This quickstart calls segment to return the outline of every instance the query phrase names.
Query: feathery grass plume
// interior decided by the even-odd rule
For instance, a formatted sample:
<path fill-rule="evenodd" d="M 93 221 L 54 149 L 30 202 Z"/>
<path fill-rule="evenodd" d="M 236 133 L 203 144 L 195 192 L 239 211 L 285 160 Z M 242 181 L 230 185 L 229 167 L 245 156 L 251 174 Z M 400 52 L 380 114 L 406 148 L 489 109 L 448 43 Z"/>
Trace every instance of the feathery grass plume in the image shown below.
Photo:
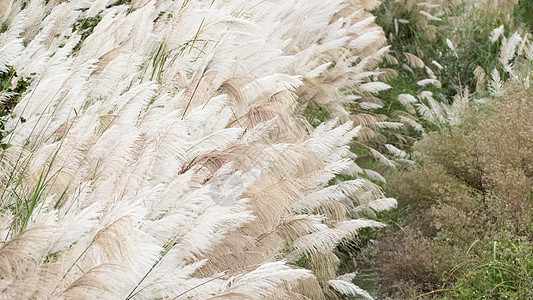
<path fill-rule="evenodd" d="M 424 68 L 425 64 L 424 63 L 420 58 L 413 54 L 405 52 L 404 55 L 405 55 L 410 66 L 414 68 Z"/>
<path fill-rule="evenodd" d="M 1 289 L 16 298 L 173 299 L 240 298 L 299 298 L 324 299 L 324 294 L 351 293 L 359 289 L 346 281 L 344 290 L 336 283 L 338 260 L 332 249 L 355 236 L 360 228 L 383 226 L 377 222 L 364 219 L 364 215 L 395 206 L 395 201 L 385 198 L 379 187 L 361 176 L 375 178 L 382 175 L 358 167 L 348 145 L 355 138 L 366 133 L 350 120 L 348 108 L 360 94 L 361 102 L 380 103 L 372 94 L 390 87 L 374 79 L 383 73 L 376 66 L 388 50 L 382 30 L 367 10 L 377 7 L 378 1 L 185 1 L 90 1 L 52 2 L 2 0 L 3 19 L 9 29 L 1 34 L 0 69 L 11 64 L 20 76 L 34 76 L 6 125 L 9 135 L 5 138 L 10 147 L 1 152 L 2 265 Z M 342 118 L 312 126 L 295 111 L 303 102 L 323 105 Z M 379 116 L 356 116 L 352 119 L 378 127 L 396 127 Z M 338 174 L 347 174 L 355 180 L 331 184 Z M 28 237 L 42 225 L 46 229 L 35 242 Z"/>
<path fill-rule="evenodd" d="M 522 40 L 518 32 L 515 32 L 508 40 L 504 35 L 502 42 L 499 61 L 502 65 L 504 70 L 512 76 L 514 76 L 513 65 L 511 61 L 515 56 L 518 47 Z"/>
<path fill-rule="evenodd" d="M 504 26 L 503 24 L 497 28 L 494 29 L 491 33 L 490 39 L 491 43 L 493 43 L 497 41 L 500 36 L 504 34 Z"/>
<path fill-rule="evenodd" d="M 356 296 L 361 296 L 367 299 L 373 299 L 371 295 L 367 292 L 353 284 L 352 282 L 356 275 L 354 272 L 350 274 L 346 274 L 339 277 L 333 280 L 329 280 L 328 283 L 336 290 L 337 290 L 343 294 L 347 295 Z"/>
<path fill-rule="evenodd" d="M 503 86 L 503 82 L 501 79 L 500 73 L 497 69 L 493 69 L 491 73 L 491 79 L 489 82 L 488 90 L 495 96 L 500 96 Z"/>
<path fill-rule="evenodd" d="M 26 18 L 22 13 L 14 22 L 11 22 L 7 30 L 1 33 L 0 34 L 0 72 L 4 72 L 8 70 L 8 65 L 12 64 L 15 59 L 19 53 L 23 49 L 22 40 L 20 39 L 20 35 L 23 29 L 23 25 Z"/>
<path fill-rule="evenodd" d="M 481 66 L 478 66 L 474 71 L 474 76 L 476 80 L 476 91 L 480 91 L 484 89 L 485 87 L 486 74 L 484 70 Z"/>

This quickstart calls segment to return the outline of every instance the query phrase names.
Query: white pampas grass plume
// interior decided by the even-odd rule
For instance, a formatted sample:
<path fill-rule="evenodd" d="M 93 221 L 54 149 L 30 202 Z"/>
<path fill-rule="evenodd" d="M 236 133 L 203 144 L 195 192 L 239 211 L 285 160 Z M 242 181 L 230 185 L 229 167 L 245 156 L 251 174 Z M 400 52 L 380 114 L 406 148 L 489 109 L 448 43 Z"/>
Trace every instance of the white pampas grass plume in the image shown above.
<path fill-rule="evenodd" d="M 441 86 L 441 84 L 439 80 L 435 79 L 422 79 L 424 80 L 417 81 L 417 85 L 422 86 L 432 85 L 438 88 L 442 87 Z"/>
<path fill-rule="evenodd" d="M 375 125 L 377 128 L 384 129 L 386 128 L 391 129 L 398 129 L 403 127 L 403 124 L 398 122 L 389 122 L 383 121 L 385 122 L 376 122 Z"/>
<path fill-rule="evenodd" d="M 389 144 L 387 144 L 385 145 L 387 149 L 394 157 L 401 158 L 405 158 L 407 157 L 407 153 L 404 151 L 398 148 L 393 145 Z"/>
<path fill-rule="evenodd" d="M 427 12 L 423 10 L 419 11 L 419 13 L 426 17 L 428 20 L 433 21 L 442 21 L 442 19 L 438 17 L 434 16 Z"/>
<path fill-rule="evenodd" d="M 382 199 L 377 199 L 360 205 L 353 211 L 358 212 L 362 211 L 363 212 L 367 215 L 374 217 L 376 217 L 375 211 L 376 212 L 378 212 L 391 209 L 392 208 L 396 208 L 397 206 L 397 200 L 392 198 L 384 198 Z"/>
<path fill-rule="evenodd" d="M 22 13 L 15 21 L 14 23 L 11 23 L 10 28 L 6 31 L 0 34 L 0 72 L 6 72 L 8 69 L 8 65 L 12 64 L 23 49 L 22 39 L 20 37 L 26 18 Z"/>
<path fill-rule="evenodd" d="M 401 94 L 398 96 L 398 100 L 404 105 L 405 105 L 409 103 L 416 103 L 418 100 L 413 96 L 409 94 Z"/>
<path fill-rule="evenodd" d="M 312 274 L 308 270 L 292 268 L 281 261 L 279 262 L 275 262 L 263 264 L 258 268 L 246 274 L 230 279 L 228 283 L 229 287 L 215 297 L 222 299 L 224 299 L 230 295 L 242 295 L 251 299 L 265 299 L 271 297 L 275 294 L 277 289 L 281 288 L 285 284 L 294 284 L 298 281 L 303 279 L 312 277 Z"/>
<path fill-rule="evenodd" d="M 499 37 L 503 35 L 504 33 L 504 26 L 502 23 L 502 25 L 495 29 L 491 31 L 490 40 L 491 43 L 493 43 L 497 41 Z"/>
<path fill-rule="evenodd" d="M 503 86 L 503 82 L 500 75 L 499 71 L 495 68 L 491 73 L 491 78 L 489 82 L 489 91 L 495 96 L 500 96 L 502 92 Z"/>
<path fill-rule="evenodd" d="M 379 181 L 385 183 L 386 181 L 386 180 L 381 174 L 376 171 L 368 169 L 365 169 L 364 172 L 367 177 L 372 180 Z"/>
<path fill-rule="evenodd" d="M 404 125 L 371 113 L 350 115 L 350 108 L 375 109 L 384 104 L 373 95 L 392 87 L 380 81 L 390 72 L 378 69 L 383 58 L 393 61 L 383 32 L 368 9 L 375 8 L 379 1 L 312 0 L 308 1 L 140 1 L 119 5 L 104 0 L 52 1 L 27 0 L 25 10 L 13 1 L 0 2 L 1 19 L 7 30 L 0 34 L 0 73 L 12 65 L 19 76 L 31 76 L 31 83 L 6 123 L 8 147 L 2 154 L 0 183 L 5 190 L 0 197 L 0 232 L 5 241 L 0 248 L 0 271 L 4 279 L 0 290 L 10 299 L 40 298 L 45 299 L 172 299 L 177 298 L 264 299 L 308 297 L 302 286 L 310 286 L 318 299 L 338 284 L 327 285 L 328 280 L 337 280 L 334 247 L 349 240 L 363 227 L 382 227 L 382 223 L 358 218 L 350 212 L 372 212 L 394 206 L 372 180 L 385 180 L 379 173 L 359 167 L 349 145 L 357 137 L 363 140 L 375 130 L 396 129 Z M 339 119 L 311 124 L 299 113 L 317 104 Z M 288 264 L 302 255 L 310 257 L 309 269 L 297 268 Z M 332 183 L 339 173 L 354 176 L 354 180 Z M 392 167 L 392 160 L 376 152 L 376 158 Z M 20 204 L 21 199 L 31 199 L 31 205 Z M 356 288 L 346 286 L 345 291 L 354 292 Z M 0 100 L 10 96 L 2 92 Z"/>
<path fill-rule="evenodd" d="M 323 73 L 332 63 L 326 63 L 319 66 L 313 70 L 307 73 L 302 77 L 306 78 L 313 78 L 317 77 Z"/>
<path fill-rule="evenodd" d="M 447 38 L 446 41 L 447 46 L 452 50 L 452 51 L 454 55 L 454 56 L 458 57 L 458 55 L 456 51 L 456 48 L 452 41 Z"/>
<path fill-rule="evenodd" d="M 422 68 L 425 66 L 424 62 L 420 58 L 413 54 L 406 52 L 403 54 L 406 56 L 408 64 L 412 67 L 415 68 Z"/>
<path fill-rule="evenodd" d="M 338 280 L 329 280 L 328 283 L 333 289 L 340 293 L 344 295 L 351 296 L 361 296 L 366 299 L 369 300 L 373 300 L 373 298 L 369 293 L 357 286 L 351 282 L 346 280 L 340 280 L 336 279 Z"/>
<path fill-rule="evenodd" d="M 296 250 L 292 254 L 295 258 L 302 254 L 311 255 L 315 253 L 326 253 L 330 251 L 342 241 L 356 234 L 360 229 L 369 227 L 378 228 L 385 226 L 382 223 L 371 220 L 358 219 L 358 220 L 345 221 L 339 223 L 333 228 L 328 228 L 302 237 L 295 241 L 294 246 Z"/>
<path fill-rule="evenodd" d="M 486 74 L 484 70 L 481 66 L 477 66 L 473 73 L 474 73 L 474 77 L 476 80 L 476 91 L 484 90 L 485 86 Z"/>
<path fill-rule="evenodd" d="M 350 42 L 349 46 L 350 48 L 359 49 L 363 49 L 371 45 L 377 41 L 381 38 L 383 34 L 381 31 L 375 30 L 376 31 L 372 31 L 365 33 L 359 37 Z"/>
<path fill-rule="evenodd" d="M 363 109 L 366 110 L 378 109 L 383 107 L 383 105 L 381 104 L 370 102 L 361 102 L 357 104 Z"/>
<path fill-rule="evenodd" d="M 443 70 L 444 69 L 443 66 L 436 61 L 434 60 L 433 59 L 431 63 L 436 66 L 439 70 Z"/>
<path fill-rule="evenodd" d="M 410 116 L 399 116 L 400 121 L 407 125 L 405 126 L 408 128 L 410 127 L 421 133 L 424 133 L 425 131 L 423 126 L 414 119 L 414 117 Z"/>
<path fill-rule="evenodd" d="M 432 69 L 427 66 L 425 66 L 426 73 L 429 75 L 431 79 L 435 79 L 436 80 L 437 78 L 435 74 Z"/>
<path fill-rule="evenodd" d="M 377 159 L 383 164 L 392 167 L 394 167 L 394 163 L 385 156 L 378 151 L 372 148 L 369 149 L 373 157 Z"/>
<path fill-rule="evenodd" d="M 362 84 L 360 87 L 362 91 L 368 92 L 371 93 L 377 93 L 381 91 L 387 90 L 391 88 L 391 86 L 387 84 L 380 82 L 370 82 L 368 83 Z"/>
<path fill-rule="evenodd" d="M 502 65 L 505 71 L 514 76 L 513 68 L 514 66 L 511 61 L 512 61 L 516 54 L 517 48 L 522 40 L 522 38 L 518 32 L 516 32 L 508 39 L 505 37 L 503 37 L 500 53 L 499 61 Z"/>

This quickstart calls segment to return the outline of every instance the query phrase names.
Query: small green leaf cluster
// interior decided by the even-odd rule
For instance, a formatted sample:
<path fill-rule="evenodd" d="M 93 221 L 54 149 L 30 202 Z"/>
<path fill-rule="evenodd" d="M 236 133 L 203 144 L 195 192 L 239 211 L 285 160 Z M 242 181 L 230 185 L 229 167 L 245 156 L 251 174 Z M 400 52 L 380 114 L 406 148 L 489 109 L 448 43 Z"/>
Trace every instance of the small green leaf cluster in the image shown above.
<path fill-rule="evenodd" d="M 80 40 L 75 46 L 73 49 L 74 52 L 80 49 L 81 46 L 84 40 L 92 33 L 94 29 L 102 19 L 102 17 L 100 14 L 94 15 L 96 16 L 78 19 L 74 24 L 72 28 L 73 33 L 77 31 L 81 36 Z"/>
<path fill-rule="evenodd" d="M 4 149 L 9 146 L 4 141 L 4 137 L 6 136 L 5 125 L 8 120 L 12 117 L 11 114 L 14 108 L 19 102 L 24 93 L 30 85 L 31 76 L 29 77 L 22 77 L 17 80 L 14 86 L 13 85 L 12 80 L 18 76 L 16 70 L 12 66 L 8 66 L 8 70 L 0 73 L 0 93 L 4 95 L 3 100 L 0 104 L 0 147 Z M 24 122 L 25 121 L 22 117 L 20 121 Z"/>

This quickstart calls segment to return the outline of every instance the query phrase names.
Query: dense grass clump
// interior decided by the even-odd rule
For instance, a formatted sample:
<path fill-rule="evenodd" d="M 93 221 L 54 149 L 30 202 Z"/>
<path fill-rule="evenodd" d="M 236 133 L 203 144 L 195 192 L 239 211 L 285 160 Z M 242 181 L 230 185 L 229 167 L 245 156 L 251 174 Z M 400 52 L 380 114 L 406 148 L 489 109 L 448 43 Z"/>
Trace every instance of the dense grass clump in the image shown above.
<path fill-rule="evenodd" d="M 373 255 L 381 270 L 382 281 L 386 293 L 401 299 L 426 293 L 425 297 L 443 299 L 476 299 L 483 296 L 492 299 L 528 299 L 533 297 L 533 260 L 529 254 L 533 246 L 533 234 L 531 225 L 533 220 L 533 133 L 530 122 L 533 117 L 533 90 L 524 90 L 522 86 L 515 85 L 509 87 L 505 96 L 489 102 L 475 110 L 470 111 L 459 126 L 431 134 L 416 146 L 422 162 L 420 166 L 401 175 L 391 181 L 387 189 L 397 198 L 407 215 L 391 223 L 388 232 L 374 249 Z"/>
<path fill-rule="evenodd" d="M 341 254 L 335 248 L 350 243 L 364 228 L 384 226 L 368 217 L 396 206 L 396 200 L 386 197 L 374 180 L 383 179 L 380 174 L 361 165 L 350 149 L 352 143 L 364 144 L 381 129 L 401 127 L 371 110 L 382 105 L 375 95 L 390 86 L 380 81 L 379 63 L 388 50 L 385 36 L 370 12 L 379 2 L 334 0 L 246 1 L 211 0 L 207 1 L 70 1 L 0 0 L 0 72 L 0 117 L 0 141 L 6 141 L 0 155 L 0 299 L 336 299 L 358 295 L 371 299 L 368 293 L 353 282 L 354 272 L 340 268 Z M 375 149 L 364 149 L 391 165 L 387 158 Z"/>
<path fill-rule="evenodd" d="M 502 98 L 496 99 L 468 112 L 463 122 L 457 126 L 431 134 L 416 146 L 421 162 L 420 166 L 398 176 L 389 183 L 388 189 L 398 200 L 403 209 L 404 217 L 397 219 L 391 218 L 389 231 L 371 251 L 380 269 L 385 293 L 401 299 L 424 294 L 426 298 L 451 299 L 476 299 L 482 297 L 493 299 L 530 299 L 533 295 L 533 259 L 529 254 L 533 247 L 533 189 L 533 130 L 530 122 L 533 117 L 533 89 L 525 89 L 520 85 L 510 85 Z"/>

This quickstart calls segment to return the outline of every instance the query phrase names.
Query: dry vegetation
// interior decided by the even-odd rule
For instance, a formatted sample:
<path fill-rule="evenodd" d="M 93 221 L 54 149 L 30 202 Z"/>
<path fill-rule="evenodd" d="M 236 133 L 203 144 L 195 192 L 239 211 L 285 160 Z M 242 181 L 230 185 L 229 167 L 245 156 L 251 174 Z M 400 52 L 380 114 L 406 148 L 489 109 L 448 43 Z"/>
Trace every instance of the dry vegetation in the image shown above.
<path fill-rule="evenodd" d="M 384 284 L 391 295 L 415 296 L 425 292 L 433 292 L 428 298 L 474 299 L 482 296 L 494 299 L 527 299 L 533 297 L 531 283 L 533 263 L 528 253 L 533 246 L 531 228 L 533 217 L 532 189 L 533 137 L 529 122 L 533 116 L 533 91 L 516 84 L 507 86 L 505 96 L 490 101 L 477 109 L 471 109 L 460 125 L 429 136 L 417 146 L 422 164 L 392 181 L 388 188 L 401 204 L 408 204 L 408 218 L 404 218 L 392 229 L 394 233 L 385 235 L 375 255 L 382 269 Z"/>

